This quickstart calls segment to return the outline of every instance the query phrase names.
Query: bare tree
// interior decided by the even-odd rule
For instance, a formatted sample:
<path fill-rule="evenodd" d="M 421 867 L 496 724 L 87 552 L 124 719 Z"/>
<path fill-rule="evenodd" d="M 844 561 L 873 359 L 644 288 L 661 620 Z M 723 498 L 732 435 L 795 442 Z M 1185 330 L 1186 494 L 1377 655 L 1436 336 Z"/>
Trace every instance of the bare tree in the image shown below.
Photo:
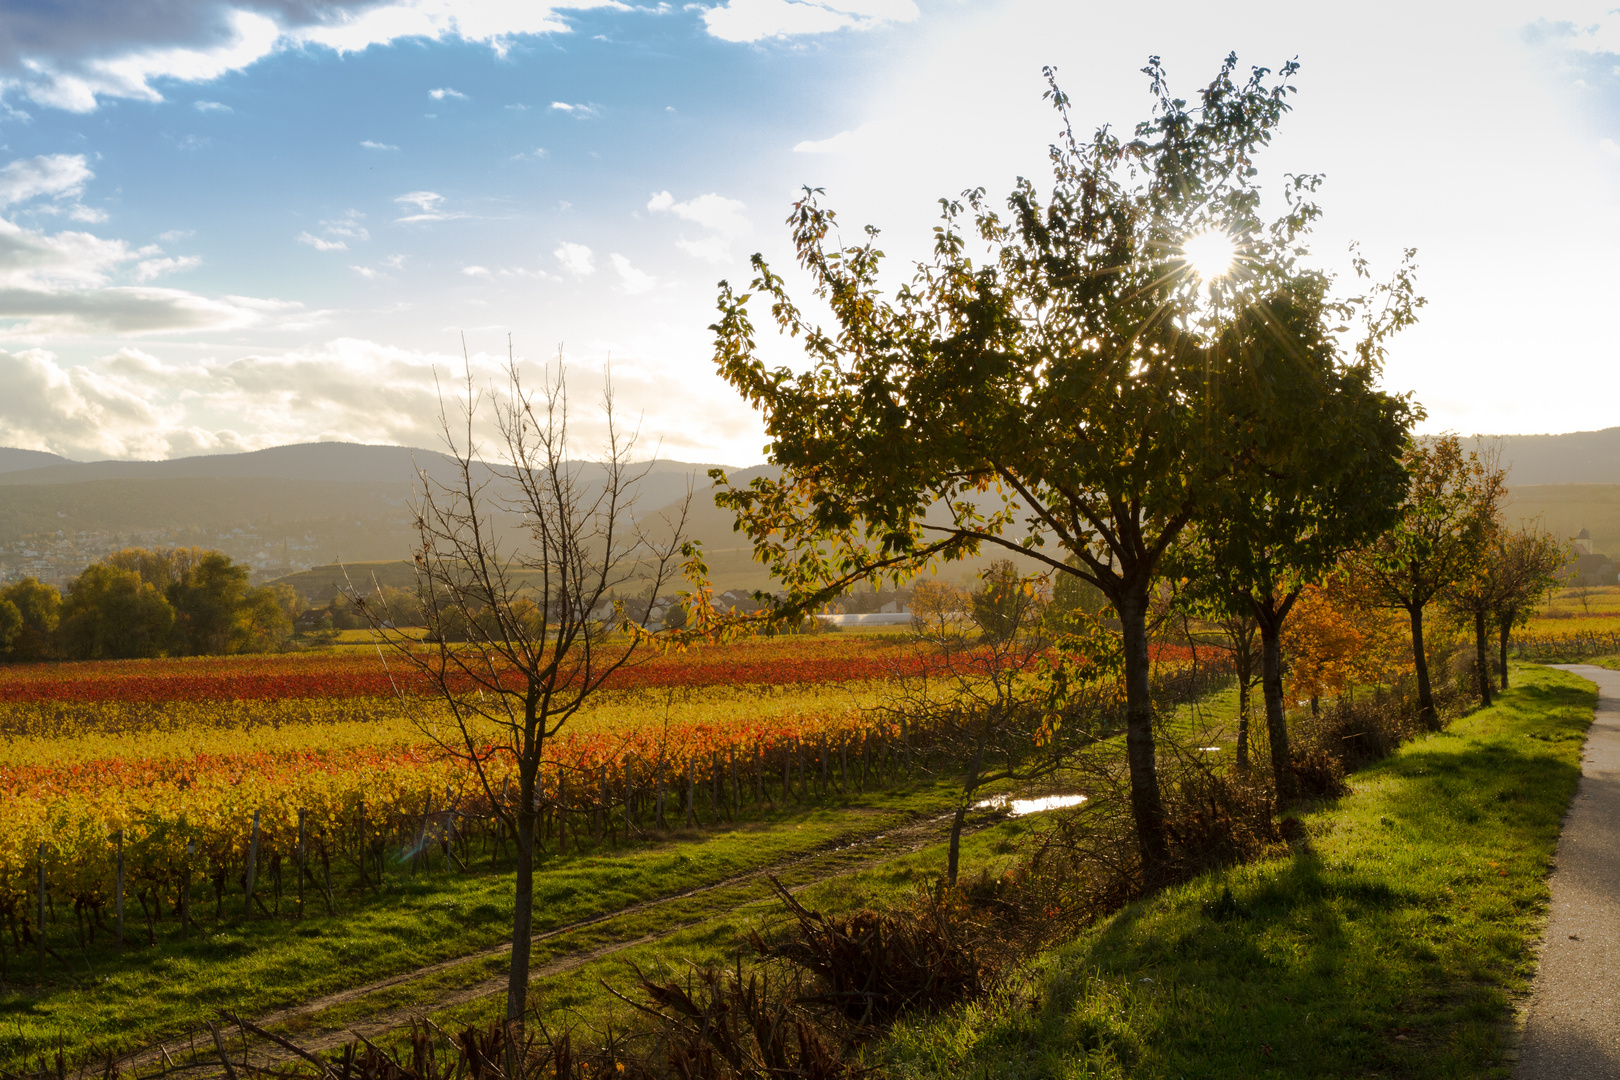
<path fill-rule="evenodd" d="M 1008 562 L 987 572 L 987 586 L 967 618 L 983 633 L 978 641 L 935 633 L 930 622 L 919 623 L 918 640 L 935 646 L 934 661 L 917 672 L 894 680 L 887 701 L 878 708 L 898 721 L 903 731 L 924 736 L 931 745 L 931 770 L 959 780 L 960 792 L 948 839 L 946 881 L 954 887 L 958 877 L 961 836 L 967 814 L 983 786 L 1002 781 L 1030 783 L 1059 773 L 1079 750 L 1095 741 L 1090 725 L 1107 690 L 1096 677 L 1115 657 L 1106 635 L 1094 621 L 1074 620 L 1086 632 L 1061 635 L 1055 643 L 1040 633 L 1038 578 L 1020 578 Z M 1054 665 L 1054 653 L 1065 655 Z"/>
<path fill-rule="evenodd" d="M 455 734 L 438 742 L 446 751 L 469 763 L 501 824 L 516 840 L 516 880 L 506 1018 L 510 1036 L 520 1033 L 527 1005 L 533 913 L 533 875 L 545 745 L 653 635 L 626 618 L 614 592 L 634 579 L 658 596 L 675 576 L 679 558 L 695 554 L 684 538 L 690 494 L 671 518 L 637 523 L 633 512 L 635 488 L 651 466 L 631 464 L 638 433 L 621 430 L 615 416 L 611 382 L 604 384 L 605 445 L 595 459 L 571 458 L 566 385 L 560 358 L 537 394 L 524 387 L 517 362 L 508 357 L 504 390 L 478 388 L 469 366 L 455 424 L 441 399 L 440 423 L 454 480 L 439 482 L 422 472 L 415 512 L 417 593 L 428 632 L 421 641 L 394 628 L 385 606 L 351 594 L 380 638 L 455 719 Z M 486 409 L 493 414 L 496 454 L 486 456 L 475 435 L 475 422 Z"/>

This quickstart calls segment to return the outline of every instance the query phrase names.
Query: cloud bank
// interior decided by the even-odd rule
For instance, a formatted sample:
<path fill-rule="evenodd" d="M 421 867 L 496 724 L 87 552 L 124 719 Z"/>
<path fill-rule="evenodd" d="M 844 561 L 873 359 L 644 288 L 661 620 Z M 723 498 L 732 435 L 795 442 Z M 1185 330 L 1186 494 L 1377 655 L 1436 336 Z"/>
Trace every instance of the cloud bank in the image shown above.
<path fill-rule="evenodd" d="M 176 363 L 129 346 L 84 365 L 67 365 L 47 349 L 0 350 L 0 445 L 47 450 L 80 460 L 111 458 L 159 459 L 204 453 L 237 452 L 318 439 L 437 447 L 440 392 L 452 393 L 469 361 L 476 385 L 504 385 L 505 355 L 474 353 L 469 357 L 409 350 L 353 338 L 344 338 L 284 353 Z M 660 365 L 630 359 L 614 361 L 613 374 L 627 416 L 642 414 L 644 430 L 678 432 L 689 441 L 664 443 L 662 452 L 703 460 L 719 446 L 733 446 L 744 463 L 758 459 L 757 418 L 739 401 L 716 404 L 710 387 L 659 373 Z M 596 402 L 601 374 L 594 364 L 567 358 L 570 386 L 576 402 L 569 419 L 580 454 L 595 454 L 606 434 Z M 542 363 L 525 365 L 526 381 L 539 383 Z M 480 429 L 477 437 L 494 443 L 497 432 Z M 650 456 L 657 448 L 650 442 L 640 450 Z"/>

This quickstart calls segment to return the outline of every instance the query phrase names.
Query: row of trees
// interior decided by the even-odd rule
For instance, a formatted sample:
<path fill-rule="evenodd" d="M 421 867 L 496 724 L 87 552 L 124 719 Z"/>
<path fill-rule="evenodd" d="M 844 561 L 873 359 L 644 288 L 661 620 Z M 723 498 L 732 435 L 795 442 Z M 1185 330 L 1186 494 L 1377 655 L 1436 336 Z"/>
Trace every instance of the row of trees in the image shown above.
<path fill-rule="evenodd" d="M 1264 709 L 1280 803 L 1294 796 L 1283 688 L 1282 637 L 1289 616 L 1307 588 L 1340 572 L 1360 584 L 1370 602 L 1407 611 L 1422 711 L 1432 723 L 1435 711 L 1423 640 L 1425 610 L 1480 578 L 1502 480 L 1451 438 L 1420 444 L 1410 436 L 1422 408 L 1378 387 L 1387 344 L 1421 309 L 1411 250 L 1388 282 L 1372 284 L 1364 259 L 1354 254 L 1355 293 L 1339 295 L 1334 277 L 1306 265 L 1319 176 L 1288 175 L 1275 219 L 1262 220 L 1257 158 L 1288 110 L 1294 64 L 1237 78 L 1233 56 L 1191 104 L 1173 95 L 1157 57 L 1145 69 L 1156 106 L 1128 139 L 1102 127 L 1087 141 L 1075 136 L 1066 98 L 1048 70 L 1049 94 L 1061 122 L 1048 197 L 1021 179 L 999 212 L 979 189 L 943 203 L 932 256 L 905 285 L 885 293 L 875 228 L 857 245 L 830 245 L 838 219 L 809 188 L 788 217 L 800 264 L 837 326 L 816 325 L 760 255 L 747 293 L 721 282 L 715 356 L 720 373 L 760 411 L 780 473 L 718 494 L 787 591 L 775 610 L 786 619 L 865 580 L 906 580 L 930 566 L 1000 548 L 1039 563 L 1057 587 L 1072 579 L 1102 595 L 1120 622 L 1131 812 L 1148 876 L 1170 853 L 1154 743 L 1149 656 L 1150 614 L 1172 581 L 1193 611 L 1257 637 Z M 762 296 L 779 331 L 805 342 L 808 369 L 767 368 L 749 306 Z M 1189 254 L 1226 245 L 1231 265 L 1208 267 Z"/>
<path fill-rule="evenodd" d="M 1149 614 L 1169 581 L 1186 582 L 1189 601 L 1255 623 L 1280 784 L 1290 779 L 1279 646 L 1287 618 L 1307 589 L 1363 551 L 1392 583 L 1430 556 L 1418 522 L 1425 510 L 1410 433 L 1422 410 L 1378 387 L 1386 344 L 1420 309 L 1410 252 L 1389 282 L 1373 285 L 1359 256 L 1353 295 L 1305 263 L 1320 177 L 1287 175 L 1273 220 L 1263 220 L 1257 159 L 1288 110 L 1295 65 L 1238 76 L 1233 56 L 1191 104 L 1173 95 L 1157 57 L 1147 67 L 1154 113 L 1124 139 L 1108 128 L 1077 138 L 1064 94 L 1047 72 L 1060 126 L 1049 196 L 1021 179 L 999 212 L 979 189 L 944 202 L 932 256 L 905 285 L 885 293 L 875 228 L 854 246 L 831 242 L 837 218 L 809 188 L 788 218 L 800 263 L 837 326 L 816 326 L 761 255 L 747 293 L 721 282 L 715 336 L 717 369 L 761 414 L 778 474 L 733 488 L 716 469 L 717 503 L 729 509 L 784 593 L 758 596 L 778 624 L 793 626 L 858 583 L 904 584 L 936 565 L 999 549 L 1039 563 L 1058 592 L 1101 598 L 1118 619 L 1131 812 L 1148 880 L 1170 856 L 1157 764 L 1149 660 Z M 438 687 L 459 725 L 444 747 L 476 764 L 504 757 L 518 768 L 516 791 L 486 792 L 518 842 L 507 1024 L 520 1029 L 525 1011 L 533 898 L 534 783 L 543 746 L 644 642 L 671 644 L 736 628 L 713 610 L 700 554 L 685 540 L 685 513 L 663 522 L 637 521 L 630 496 L 641 472 L 629 462 L 636 436 L 614 425 L 610 386 L 606 446 L 589 479 L 569 447 L 566 386 L 557 372 L 537 395 L 524 390 L 514 363 L 507 392 L 490 397 L 468 377 L 460 416 L 441 418 L 455 481 L 423 481 L 416 511 L 418 589 L 431 648 L 423 649 L 374 603 L 362 608 L 400 657 Z M 680 563 L 695 582 L 688 626 L 651 632 L 626 620 L 631 645 L 607 645 L 593 613 L 632 580 L 652 579 L 655 596 Z M 780 331 L 805 342 L 809 369 L 768 368 L 749 309 L 759 294 Z M 472 420 L 488 401 L 495 409 L 501 465 L 487 484 Z M 1079 662 L 1099 641 L 1082 599 L 1058 641 Z M 984 596 L 985 619 L 1018 608 L 1021 589 Z M 524 538 L 507 551 L 495 520 L 522 520 Z M 1188 253 L 1229 246 L 1230 267 L 1195 262 Z M 1473 541 L 1480 530 L 1459 519 L 1445 530 Z M 1417 632 L 1430 594 L 1412 598 Z M 1419 539 L 1378 546 L 1402 528 Z M 1053 688 L 1087 684 L 1054 673 Z"/>
<path fill-rule="evenodd" d="M 0 657 L 13 660 L 130 658 L 263 652 L 280 648 L 290 636 L 297 598 L 287 586 L 250 588 L 250 570 L 222 553 L 191 546 L 164 550 L 129 548 L 88 567 L 66 588 L 65 594 L 30 577 L 0 590 Z"/>

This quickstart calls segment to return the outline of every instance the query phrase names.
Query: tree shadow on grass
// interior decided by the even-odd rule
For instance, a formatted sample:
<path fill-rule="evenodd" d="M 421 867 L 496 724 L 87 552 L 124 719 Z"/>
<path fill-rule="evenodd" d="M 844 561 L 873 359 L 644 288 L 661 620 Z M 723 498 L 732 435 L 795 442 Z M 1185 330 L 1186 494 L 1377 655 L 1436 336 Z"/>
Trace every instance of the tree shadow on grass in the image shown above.
<path fill-rule="evenodd" d="M 1148 1073 L 1209 1077 L 1366 1075 L 1370 1071 L 1413 1076 L 1481 1075 L 1497 1059 L 1499 1026 L 1530 929 L 1527 924 L 1504 937 L 1500 911 L 1527 918 L 1580 769 L 1522 731 L 1487 741 L 1426 740 L 1355 774 L 1365 792 L 1317 808 L 1347 830 L 1317 851 L 1304 839 L 1286 857 L 1209 874 L 1180 889 L 1135 903 L 1053 957 L 1039 1008 L 1017 1024 L 1061 1057 L 1106 1052 L 1126 1071 L 1138 1060 Z M 1529 687 L 1515 695 L 1534 711 L 1581 702 L 1569 688 Z M 1585 720 L 1576 715 L 1537 724 L 1540 732 L 1583 731 Z"/>

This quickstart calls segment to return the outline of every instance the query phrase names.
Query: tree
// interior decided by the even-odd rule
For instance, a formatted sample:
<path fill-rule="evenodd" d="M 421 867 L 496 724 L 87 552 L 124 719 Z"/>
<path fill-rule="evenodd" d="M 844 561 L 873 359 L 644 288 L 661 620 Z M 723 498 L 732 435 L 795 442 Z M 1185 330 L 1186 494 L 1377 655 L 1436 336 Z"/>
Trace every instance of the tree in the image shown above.
<path fill-rule="evenodd" d="M 1421 720 L 1432 726 L 1438 722 L 1424 644 L 1424 613 L 1429 604 L 1446 590 L 1479 572 L 1505 485 L 1505 472 L 1489 466 L 1476 451 L 1464 453 L 1456 436 L 1448 434 L 1433 440 L 1409 444 L 1404 457 L 1411 481 L 1397 524 L 1346 562 L 1369 603 L 1404 610 L 1409 617 Z"/>
<path fill-rule="evenodd" d="M 1267 733 L 1278 800 L 1286 806 L 1296 795 L 1283 692 L 1282 636 L 1286 620 L 1302 591 L 1328 574 L 1344 554 L 1371 541 L 1396 522 L 1408 480 L 1400 457 L 1413 416 L 1404 400 L 1374 389 L 1380 345 L 1394 330 L 1411 322 L 1421 301 L 1413 296 L 1409 267 L 1402 267 L 1394 284 L 1380 291 L 1387 301 L 1373 317 L 1355 357 L 1342 358 L 1322 308 L 1325 281 L 1303 279 L 1293 297 L 1278 297 L 1234 321 L 1230 349 L 1244 356 L 1243 382 L 1228 386 L 1230 424 L 1258 434 L 1246 462 L 1201 509 L 1191 542 L 1178 561 L 1191 581 L 1188 592 L 1203 597 L 1220 613 L 1231 613 L 1233 600 L 1250 608 L 1258 627 Z M 1245 334 L 1242 324 L 1252 320 L 1260 324 Z"/>
<path fill-rule="evenodd" d="M 1175 601 L 1182 621 L 1182 633 L 1193 646 L 1207 645 L 1227 653 L 1231 658 L 1238 696 L 1237 735 L 1235 749 L 1236 766 L 1246 773 L 1250 765 L 1252 690 L 1259 678 L 1261 663 L 1257 623 L 1252 608 L 1243 598 L 1219 590 L 1204 591 L 1186 588 L 1185 583 Z M 1193 618 L 1213 628 L 1213 632 L 1193 626 Z"/>
<path fill-rule="evenodd" d="M 215 655 L 270 651 L 280 646 L 291 634 L 291 619 L 297 604 L 296 594 L 286 585 L 249 588 L 250 568 L 233 562 L 225 553 L 193 546 L 168 549 L 126 548 L 109 556 L 102 562 L 121 571 L 134 573 L 166 598 L 175 611 L 174 627 L 165 651 L 173 655 Z"/>
<path fill-rule="evenodd" d="M 0 655 L 9 656 L 16 640 L 21 636 L 24 626 L 23 617 L 19 608 L 11 600 L 0 599 Z"/>
<path fill-rule="evenodd" d="M 1314 217 L 1316 177 L 1289 178 L 1286 214 L 1270 224 L 1260 221 L 1256 159 L 1287 110 L 1294 64 L 1234 81 L 1235 56 L 1190 106 L 1172 95 L 1157 57 L 1147 66 L 1155 112 L 1125 141 L 1104 127 L 1086 142 L 1074 135 L 1066 98 L 1047 72 L 1063 129 L 1050 154 L 1055 184 L 1045 204 L 1025 179 L 1011 193 L 1005 222 L 978 189 L 943 203 L 932 259 L 890 297 L 878 288 L 883 256 L 871 227 L 861 244 L 828 249 L 836 218 L 809 189 L 789 217 L 799 261 L 838 322 L 832 333 L 812 324 L 790 297 L 785 282 L 756 254 L 751 292 L 738 293 L 722 281 L 715 334 L 718 370 L 763 414 L 771 459 L 783 472 L 718 494 L 787 591 L 776 612 L 789 619 L 862 579 L 907 579 L 932 563 L 974 556 L 984 545 L 1024 553 L 1057 576 L 1073 574 L 1100 590 L 1120 618 L 1126 687 L 1126 744 L 1133 820 L 1145 864 L 1162 865 L 1169 852 L 1154 744 L 1147 614 L 1165 554 L 1245 460 L 1260 432 L 1232 425 L 1220 384 L 1239 382 L 1250 335 L 1285 337 L 1301 325 L 1239 316 L 1300 292 L 1297 260 Z M 803 339 L 812 367 L 804 373 L 765 367 L 747 306 L 753 292 L 764 293 L 780 331 Z M 1200 254 L 1223 245 L 1234 263 L 1230 272 Z M 981 265 L 967 255 L 971 238 L 992 252 Z"/>
<path fill-rule="evenodd" d="M 1010 640 L 1024 625 L 1039 616 L 1039 607 L 1035 602 L 1032 582 L 1025 580 L 1010 559 L 995 560 L 981 575 L 982 587 L 971 594 L 972 616 L 985 638 L 992 641 Z"/>
<path fill-rule="evenodd" d="M 1570 555 L 1569 546 L 1534 524 L 1521 523 L 1519 530 L 1500 530 L 1489 555 L 1487 565 L 1492 603 L 1486 614 L 1498 632 L 1501 689 L 1509 688 L 1508 647 L 1511 629 L 1527 621 L 1534 612 L 1534 602 L 1542 592 L 1555 586 L 1564 579 Z"/>
<path fill-rule="evenodd" d="M 962 589 L 933 577 L 919 582 L 913 587 L 911 604 L 912 626 L 919 637 L 926 641 L 941 645 L 959 641 L 963 636 L 972 604 L 972 598 Z"/>
<path fill-rule="evenodd" d="M 1308 586 L 1301 594 L 1285 628 L 1283 646 L 1287 661 L 1288 694 L 1291 698 L 1337 696 L 1352 692 L 1355 686 L 1384 684 L 1404 667 L 1409 649 L 1407 634 L 1386 609 L 1359 606 L 1346 591 L 1343 575 L 1333 574 L 1320 586 Z"/>
<path fill-rule="evenodd" d="M 225 654 L 240 651 L 245 637 L 240 627 L 240 613 L 248 601 L 250 571 L 248 567 L 236 564 L 221 552 L 209 551 L 168 587 L 168 596 L 176 611 L 175 652 L 181 655 Z"/>
<path fill-rule="evenodd" d="M 443 484 L 424 472 L 414 509 L 416 590 L 431 647 L 400 631 L 387 605 L 350 590 L 346 596 L 397 658 L 449 706 L 459 737 L 439 744 L 471 765 L 492 808 L 516 843 L 516 881 L 506 1012 L 510 1048 L 522 1045 L 533 928 L 533 876 L 545 746 L 650 636 L 620 617 L 628 637 L 616 637 L 591 615 L 605 598 L 634 579 L 651 580 L 654 596 L 672 580 L 677 553 L 696 563 L 695 551 L 683 542 L 685 512 L 663 522 L 667 535 L 649 534 L 659 518 L 636 519 L 633 490 L 651 466 L 630 465 L 637 438 L 616 426 L 610 386 L 603 396 L 607 442 L 594 464 L 573 459 L 565 383 L 560 366 L 537 395 L 524 387 L 516 361 L 509 361 L 505 393 L 478 391 L 468 370 L 459 432 L 442 408 L 440 421 L 454 480 Z M 487 405 L 499 435 L 499 464 L 485 461 L 474 426 Z M 509 551 L 500 539 L 495 522 L 521 522 L 520 541 Z M 507 1075 L 518 1076 L 517 1061 L 509 1057 Z M 438 740 L 436 725 L 424 720 L 424 730 Z M 710 607 L 695 602 L 700 621 Z M 515 772 L 516 792 L 507 790 Z"/>
<path fill-rule="evenodd" d="M 954 887 L 958 877 L 961 832 L 980 788 L 1002 780 L 1028 782 L 1057 773 L 1094 734 L 1082 725 L 1061 723 L 1054 713 L 1055 705 L 1077 713 L 1078 695 L 1064 695 L 1061 704 L 1052 695 L 1051 643 L 1035 633 L 1040 603 L 1034 579 L 1020 576 L 1010 561 L 1000 560 L 985 572 L 986 588 L 973 597 L 973 618 L 983 634 L 978 644 L 965 647 L 960 640 L 939 643 L 939 663 L 898 681 L 885 708 L 916 731 L 927 730 L 934 744 L 934 759 L 961 784 L 947 844 L 946 882 Z M 1111 695 L 1115 680 L 1101 677 L 1117 673 L 1113 655 L 1093 621 L 1068 638 L 1067 645 L 1088 644 L 1084 660 L 1063 672 L 1098 702 Z M 986 593 L 993 602 L 979 602 Z"/>
<path fill-rule="evenodd" d="M 87 567 L 73 582 L 62 605 L 58 633 L 64 653 L 75 659 L 115 659 L 157 657 L 163 654 L 176 619 L 174 609 L 157 589 L 134 572 L 99 563 Z"/>
<path fill-rule="evenodd" d="M 11 660 L 29 661 L 47 659 L 55 653 L 55 636 L 59 625 L 62 600 L 62 595 L 55 587 L 44 584 L 32 577 L 26 577 L 0 590 L 0 600 L 13 605 L 18 611 L 21 624 L 6 653 Z"/>

